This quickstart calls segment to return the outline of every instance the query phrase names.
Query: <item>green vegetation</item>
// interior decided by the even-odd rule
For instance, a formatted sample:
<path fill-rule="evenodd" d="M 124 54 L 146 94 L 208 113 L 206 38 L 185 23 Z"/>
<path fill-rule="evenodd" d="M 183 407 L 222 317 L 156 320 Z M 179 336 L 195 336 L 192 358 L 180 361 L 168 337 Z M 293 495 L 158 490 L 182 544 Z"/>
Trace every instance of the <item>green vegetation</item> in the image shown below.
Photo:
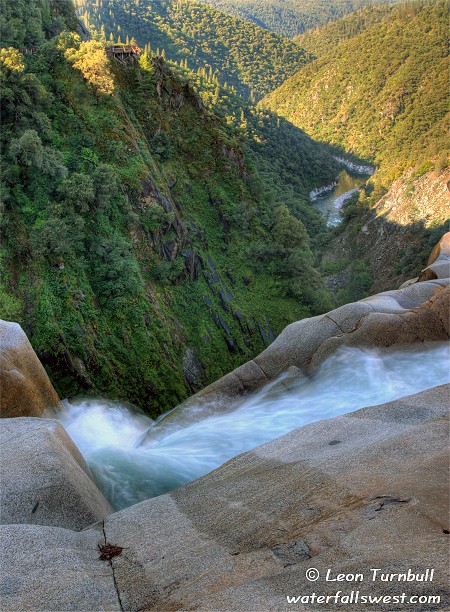
<path fill-rule="evenodd" d="M 449 1 L 439 0 L 435 2 L 411 2 L 369 6 L 336 22 L 305 33 L 296 39 L 309 52 L 318 57 L 261 102 L 258 108 L 278 113 L 314 138 L 341 148 L 343 155 L 355 154 L 377 166 L 377 170 L 360 194 L 347 201 L 343 209 L 343 222 L 328 236 L 318 235 L 318 244 L 324 254 L 322 273 L 336 275 L 331 281 L 337 290 L 336 301 L 340 304 L 362 298 L 370 292 L 374 282 L 380 287 L 379 267 L 367 258 L 371 243 L 377 243 L 377 235 L 363 235 L 360 230 L 373 221 L 374 210 L 397 178 L 410 185 L 410 204 L 402 202 L 410 227 L 411 243 L 383 273 L 389 280 L 401 275 L 402 280 L 415 275 L 423 268 L 431 248 L 448 227 L 441 213 L 434 213 L 431 206 L 426 219 L 415 214 L 414 190 L 419 178 L 432 170 L 442 172 L 448 164 L 448 71 L 447 25 Z M 377 216 L 377 227 L 382 229 L 386 243 L 397 240 L 396 223 L 390 216 Z M 336 247 L 345 244 L 346 255 L 336 262 Z"/>
<path fill-rule="evenodd" d="M 88 27 L 101 32 L 100 37 L 112 38 L 114 32 L 119 35 L 128 32 L 126 40 L 134 41 L 134 35 L 141 42 L 151 35 L 150 42 L 144 46 L 146 57 L 165 55 L 165 60 L 178 77 L 196 89 L 205 105 L 233 127 L 248 158 L 252 160 L 260 179 L 254 173 L 246 180 L 253 197 L 260 201 L 263 192 L 266 199 L 265 206 L 287 205 L 292 214 L 306 224 L 311 237 L 324 231 L 325 227 L 322 217 L 310 204 L 309 193 L 312 189 L 330 182 L 338 173 L 338 166 L 332 156 L 336 151 L 312 141 L 305 133 L 273 113 L 256 108 L 252 101 L 237 92 L 249 93 L 243 88 L 232 84 L 233 78 L 223 82 L 223 60 L 226 59 L 228 77 L 234 56 L 240 58 L 238 72 L 243 76 L 242 66 L 247 65 L 255 74 L 252 78 L 264 79 L 264 88 L 272 87 L 271 75 L 284 78 L 277 70 L 282 66 L 290 66 L 283 49 L 287 42 L 276 36 L 194 2 L 178 2 L 144 4 L 142 0 L 136 5 L 103 2 L 102 6 L 77 0 L 79 11 Z M 166 155 L 169 142 L 164 131 L 152 139 L 153 150 L 159 150 L 158 155 Z M 187 48 L 193 57 L 188 60 L 186 54 Z M 187 38 L 187 32 L 192 33 L 192 40 Z M 258 36 L 258 45 L 252 41 Z"/>
<path fill-rule="evenodd" d="M 364 8 L 323 26 L 308 30 L 294 38 L 295 42 L 312 54 L 317 58 L 323 55 L 327 52 L 331 52 L 341 43 L 352 38 L 361 33 L 370 27 L 377 24 L 391 12 L 395 9 L 395 4 L 383 2 L 381 3 L 371 3 Z"/>
<path fill-rule="evenodd" d="M 264 193 L 265 202 L 261 205 L 268 207 L 285 204 L 294 216 L 305 224 L 311 238 L 325 231 L 325 224 L 321 214 L 312 206 L 309 197 L 310 191 L 317 187 L 331 182 L 339 171 L 339 167 L 333 156 L 338 150 L 326 145 L 315 142 L 310 137 L 287 121 L 268 111 L 256 107 L 247 100 L 236 94 L 233 88 L 221 85 L 216 78 L 212 77 L 202 69 L 195 72 L 185 68 L 184 63 L 167 62 L 181 80 L 192 85 L 202 98 L 204 104 L 225 120 L 233 128 L 247 156 L 257 171 L 247 178 L 247 184 L 253 197 L 260 201 Z"/>
<path fill-rule="evenodd" d="M 270 0 L 202 0 L 218 9 L 236 16 L 244 20 L 253 22 L 261 26 L 288 37 L 293 37 L 305 31 L 336 20 L 345 15 L 359 9 L 373 0 L 328 0 L 324 1 L 312 0 Z"/>
<path fill-rule="evenodd" d="M 448 106 L 447 102 L 448 28 L 448 1 L 438 0 L 434 2 L 415 2 L 402 4 L 392 9 L 374 9 L 343 20 L 341 25 L 326 26 L 323 35 L 319 32 L 310 37 L 316 39 L 320 57 L 305 67 L 259 104 L 263 107 L 278 113 L 315 138 L 341 147 L 373 162 L 379 167 L 374 180 L 387 187 L 408 168 L 435 161 L 447 148 Z M 325 42 L 330 32 L 335 33 L 331 47 Z M 357 34 L 351 37 L 353 23 Z"/>
<path fill-rule="evenodd" d="M 107 59 L 102 38 L 84 41 L 74 32 L 76 24 L 66 2 L 52 0 L 0 2 L 5 24 L 0 53 L 1 82 L 2 214 L 0 316 L 21 322 L 62 397 L 85 391 L 125 398 L 158 415 L 191 393 L 259 352 L 288 323 L 328 307 L 330 298 L 314 268 L 307 228 L 282 206 L 274 185 L 266 186 L 242 150 L 233 117 L 229 122 L 205 109 L 196 91 L 171 72 L 163 59 L 144 53 L 139 60 L 123 64 Z M 188 346 L 198 359 L 197 378 L 186 377 L 182 362 Z M 286 204 L 297 204 L 305 220 L 308 212 L 299 192 L 315 179 L 306 175 L 305 182 Z M 302 135 L 318 165 L 323 157 L 333 167 L 323 147 L 316 151 L 312 142 Z M 311 231 L 320 231 L 320 222 L 315 218 Z M 21 48 L 32 49 L 33 53 L 20 53 Z"/>
<path fill-rule="evenodd" d="M 214 9 L 195 0 L 104 0 L 76 0 L 78 13 L 89 30 L 95 29 L 108 39 L 126 41 L 134 37 L 142 47 L 150 43 L 152 51 L 173 61 L 181 62 L 195 70 L 202 68 L 222 82 L 234 87 L 238 93 L 255 101 L 279 86 L 287 78 L 295 73 L 309 58 L 298 45 L 252 23 L 248 23 Z"/>

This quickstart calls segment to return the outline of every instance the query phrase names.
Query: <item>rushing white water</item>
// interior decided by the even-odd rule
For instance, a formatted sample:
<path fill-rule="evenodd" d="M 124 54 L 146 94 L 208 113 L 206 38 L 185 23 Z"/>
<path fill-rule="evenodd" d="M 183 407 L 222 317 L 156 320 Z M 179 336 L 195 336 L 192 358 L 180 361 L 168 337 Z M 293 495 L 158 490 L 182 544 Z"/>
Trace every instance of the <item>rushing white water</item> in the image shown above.
<path fill-rule="evenodd" d="M 344 414 L 367 406 L 379 404 L 450 381 L 450 351 L 448 345 L 437 345 L 430 349 L 399 351 L 385 353 L 375 350 L 345 348 L 326 360 L 310 379 L 298 374 L 286 374 L 257 393 L 245 398 L 240 406 L 232 412 L 205 418 L 188 426 L 171 432 L 163 439 L 139 446 L 146 430 L 155 424 L 152 420 L 134 409 L 108 400 L 81 400 L 74 402 L 65 402 L 66 410 L 60 419 L 88 462 L 99 486 L 115 508 L 119 509 L 171 490 L 205 474 L 234 456 L 308 423 Z"/>

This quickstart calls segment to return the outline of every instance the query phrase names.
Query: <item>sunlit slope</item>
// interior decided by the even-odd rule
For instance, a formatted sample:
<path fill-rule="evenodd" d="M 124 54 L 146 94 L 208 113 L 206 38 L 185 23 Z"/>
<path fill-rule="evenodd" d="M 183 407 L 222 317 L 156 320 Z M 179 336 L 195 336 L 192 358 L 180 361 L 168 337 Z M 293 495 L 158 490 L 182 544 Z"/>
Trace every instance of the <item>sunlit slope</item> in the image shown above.
<path fill-rule="evenodd" d="M 309 58 L 298 45 L 253 23 L 246 22 L 224 13 L 195 0 L 151 0 L 104 0 L 100 4 L 94 0 L 75 0 L 78 13 L 86 25 L 104 33 L 107 39 L 112 35 L 116 40 L 120 35 L 122 42 L 134 36 L 141 46 L 150 43 L 153 51 L 164 52 L 169 59 L 187 61 L 190 68 L 204 68 L 218 76 L 221 82 L 233 85 L 240 94 L 257 99 L 276 88 L 287 78 L 295 73 Z"/>
<path fill-rule="evenodd" d="M 448 122 L 448 54 L 447 43 L 449 2 L 440 0 L 436 2 L 414 3 L 400 6 L 385 14 L 380 11 L 380 20 L 358 34 L 341 42 L 304 68 L 261 102 L 262 106 L 277 112 L 315 138 L 342 146 L 346 151 L 353 152 L 375 162 L 381 168 L 377 178 L 388 184 L 410 166 L 432 163 L 441 157 L 446 147 L 446 134 Z"/>

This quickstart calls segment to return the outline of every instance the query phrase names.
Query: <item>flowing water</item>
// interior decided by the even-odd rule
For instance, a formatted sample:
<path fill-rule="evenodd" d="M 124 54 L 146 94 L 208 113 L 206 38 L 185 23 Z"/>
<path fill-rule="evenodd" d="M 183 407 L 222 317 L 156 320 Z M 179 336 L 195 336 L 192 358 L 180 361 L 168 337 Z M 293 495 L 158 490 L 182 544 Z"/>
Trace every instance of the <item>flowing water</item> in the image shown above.
<path fill-rule="evenodd" d="M 346 348 L 339 351 L 324 362 L 311 378 L 307 378 L 299 374 L 286 374 L 260 391 L 243 399 L 242 404 L 232 412 L 205 418 L 190 425 L 168 433 L 163 439 L 141 444 L 149 427 L 158 426 L 151 419 L 132 407 L 107 400 L 84 400 L 65 402 L 66 411 L 60 415 L 60 420 L 85 457 L 98 484 L 115 509 L 120 509 L 151 497 L 165 493 L 201 476 L 238 454 L 311 422 L 336 416 L 368 406 L 384 403 L 450 381 L 450 346 L 441 344 L 426 350 L 407 350 L 384 353 L 377 350 Z"/>
<path fill-rule="evenodd" d="M 323 214 L 327 221 L 327 226 L 334 226 L 340 223 L 341 219 L 341 209 L 346 200 L 359 190 L 365 183 L 368 177 L 367 175 L 361 175 L 349 174 L 346 170 L 342 170 L 336 185 L 333 189 L 315 198 L 313 203 L 315 208 Z"/>

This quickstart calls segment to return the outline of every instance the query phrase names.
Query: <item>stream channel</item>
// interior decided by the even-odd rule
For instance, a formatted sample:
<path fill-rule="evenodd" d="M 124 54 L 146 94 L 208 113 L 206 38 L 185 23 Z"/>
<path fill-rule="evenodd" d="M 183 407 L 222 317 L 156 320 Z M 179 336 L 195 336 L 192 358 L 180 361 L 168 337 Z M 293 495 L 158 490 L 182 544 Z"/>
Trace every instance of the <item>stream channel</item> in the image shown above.
<path fill-rule="evenodd" d="M 106 399 L 84 399 L 65 401 L 65 411 L 59 414 L 59 419 L 84 456 L 99 487 L 116 510 L 129 506 L 145 499 L 166 493 L 211 471 L 233 457 L 309 423 L 338 416 L 368 406 L 380 404 L 448 382 L 450 378 L 449 367 L 450 351 L 448 345 L 439 344 L 432 348 L 383 352 L 378 350 L 347 348 L 339 350 L 320 365 L 311 377 L 307 377 L 298 372 L 285 374 L 259 391 L 242 398 L 241 404 L 233 411 L 223 412 L 223 405 L 210 407 L 211 411 L 204 411 L 188 425 L 177 424 L 176 412 L 172 415 L 170 427 L 161 439 L 152 440 L 151 429 L 159 427 L 152 419 L 133 407 Z"/>
<path fill-rule="evenodd" d="M 335 226 L 339 224 L 341 220 L 341 209 L 344 203 L 365 184 L 369 176 L 367 173 L 363 175 L 354 173 L 350 174 L 347 170 L 343 169 L 340 173 L 338 178 L 335 184 L 325 191 L 316 195 L 312 192 L 310 196 L 315 208 L 321 212 L 325 218 L 329 227 Z"/>

